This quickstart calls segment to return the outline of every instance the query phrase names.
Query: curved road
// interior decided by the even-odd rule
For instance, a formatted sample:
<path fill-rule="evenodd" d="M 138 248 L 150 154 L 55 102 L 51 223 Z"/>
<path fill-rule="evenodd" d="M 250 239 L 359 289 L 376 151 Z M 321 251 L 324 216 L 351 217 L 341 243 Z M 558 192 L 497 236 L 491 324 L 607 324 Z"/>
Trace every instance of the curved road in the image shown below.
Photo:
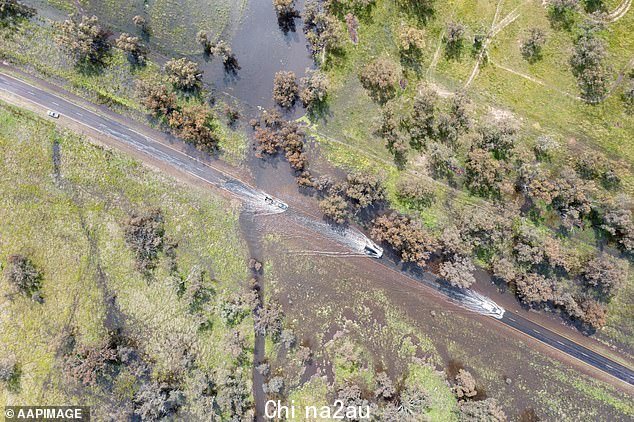
<path fill-rule="evenodd" d="M 215 168 L 192 156 L 167 144 L 151 138 L 112 118 L 98 114 L 52 93 L 0 72 L 0 90 L 15 95 L 36 105 L 61 113 L 64 117 L 114 139 L 138 151 L 152 159 L 157 160 L 187 174 L 244 199 L 244 191 L 249 192 L 249 197 L 263 204 L 266 194 L 239 180 L 222 170 Z M 535 323 L 519 315 L 507 313 L 498 321 L 564 353 L 631 385 L 634 385 L 634 373 L 631 369 Z M 425 272 L 420 278 L 409 274 L 405 275 L 430 285 L 439 281 L 431 274 Z M 396 271 L 387 260 L 376 261 L 376 263 Z M 269 211 L 274 212 L 282 211 L 272 204 Z"/>

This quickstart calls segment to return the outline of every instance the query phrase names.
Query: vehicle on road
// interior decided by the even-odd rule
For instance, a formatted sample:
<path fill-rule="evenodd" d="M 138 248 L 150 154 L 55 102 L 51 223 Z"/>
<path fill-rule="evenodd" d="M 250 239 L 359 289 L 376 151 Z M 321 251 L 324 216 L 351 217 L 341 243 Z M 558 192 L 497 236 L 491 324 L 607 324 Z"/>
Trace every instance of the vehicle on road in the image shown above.
<path fill-rule="evenodd" d="M 275 199 L 270 196 L 266 195 L 268 196 L 265 196 L 265 202 L 269 205 L 274 206 L 284 211 L 288 210 L 288 205 L 285 203 L 279 200 Z"/>
<path fill-rule="evenodd" d="M 60 114 L 54 111 L 50 110 L 48 110 L 47 113 L 48 116 L 52 118 L 58 119 L 60 116 Z"/>
<path fill-rule="evenodd" d="M 482 303 L 482 308 L 489 313 L 489 315 L 497 319 L 501 319 L 503 316 L 505 312 L 505 310 L 496 304 L 491 302 L 487 301 Z"/>
<path fill-rule="evenodd" d="M 379 259 L 383 256 L 383 249 L 370 240 L 368 238 L 364 247 L 364 253 L 369 256 L 374 258 Z"/>

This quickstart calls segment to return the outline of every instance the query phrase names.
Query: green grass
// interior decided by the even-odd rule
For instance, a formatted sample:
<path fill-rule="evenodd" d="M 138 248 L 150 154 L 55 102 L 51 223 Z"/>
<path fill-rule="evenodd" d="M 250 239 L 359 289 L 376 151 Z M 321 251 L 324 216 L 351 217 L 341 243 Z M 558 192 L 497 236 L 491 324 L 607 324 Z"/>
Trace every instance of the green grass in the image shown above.
<path fill-rule="evenodd" d="M 128 334 L 136 338 L 147 359 L 153 363 L 157 374 L 169 368 L 173 353 L 168 345 L 176 337 L 190 342 L 199 368 L 221 374 L 233 371 L 234 361 L 227 350 L 226 341 L 233 328 L 244 333 L 248 345 L 253 343 L 253 320 L 248 316 L 235 328 L 226 327 L 211 310 L 211 330 L 198 330 L 199 322 L 177 295 L 176 281 L 163 257 L 149 282 L 135 269 L 135 257 L 124 242 L 123 225 L 129 214 L 159 206 L 164 211 L 166 236 L 178 245 L 176 250 L 178 274 L 185 278 L 196 269 L 207 271 L 213 277 L 205 282 L 216 291 L 212 300 L 219 302 L 244 291 L 247 278 L 246 249 L 238 230 L 238 211 L 229 203 L 200 188 L 186 186 L 160 174 L 123 155 L 94 145 L 72 134 L 58 131 L 49 123 L 17 109 L 0 104 L 0 192 L 3 199 L 0 205 L 0 262 L 4 264 L 9 255 L 17 253 L 28 255 L 44 275 L 43 288 L 44 304 L 40 305 L 20 295 L 11 301 L 2 294 L 0 301 L 3 310 L 0 341 L 3 345 L 0 359 L 14 353 L 22 370 L 19 391 L 0 388 L 0 402 L 7 404 L 39 403 L 61 404 L 74 402 L 80 391 L 70 387 L 61 370 L 61 357 L 57 355 L 64 334 L 72 329 L 79 344 L 96 344 L 107 334 L 104 325 L 106 305 L 96 277 L 100 268 L 105 275 L 107 288 L 116 295 L 117 304 L 125 317 Z M 55 182 L 51 148 L 55 139 L 59 142 L 61 154 L 61 185 Z M 86 405 L 98 403 L 96 396 L 82 396 Z M 245 380 L 250 386 L 250 375 Z"/>

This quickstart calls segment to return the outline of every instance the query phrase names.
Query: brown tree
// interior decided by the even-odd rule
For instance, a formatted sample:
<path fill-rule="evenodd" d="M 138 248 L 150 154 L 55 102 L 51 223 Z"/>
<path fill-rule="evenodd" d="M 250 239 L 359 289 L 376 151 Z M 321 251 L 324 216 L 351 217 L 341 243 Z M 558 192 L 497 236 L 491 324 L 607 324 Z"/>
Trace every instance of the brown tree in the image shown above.
<path fill-rule="evenodd" d="M 455 377 L 455 383 L 453 389 L 454 393 L 459 400 L 465 400 L 473 397 L 477 395 L 476 384 L 475 378 L 473 377 L 471 373 L 466 370 L 460 369 Z"/>
<path fill-rule="evenodd" d="M 338 195 L 331 195 L 325 197 L 321 202 L 320 200 L 319 206 L 326 218 L 338 224 L 342 224 L 346 222 L 350 215 L 348 204 L 346 200 L 342 196 Z"/>
<path fill-rule="evenodd" d="M 134 214 L 125 222 L 124 231 L 126 243 L 136 254 L 137 265 L 139 269 L 146 273 L 156 267 L 156 261 L 159 253 L 163 250 L 165 233 L 163 212 L 159 209 L 153 209 L 146 213 L 142 214 Z"/>
<path fill-rule="evenodd" d="M 380 242 L 384 241 L 388 243 L 393 249 L 399 253 L 401 259 L 405 262 L 411 262 L 416 264 L 421 267 L 424 267 L 431 254 L 436 248 L 436 240 L 431 233 L 424 229 L 420 223 L 406 216 L 394 213 L 379 217 L 374 220 L 371 232 L 371 236 Z"/>
<path fill-rule="evenodd" d="M 329 82 L 327 76 L 321 71 L 308 70 L 305 77 L 301 78 L 300 83 L 302 87 L 299 93 L 299 96 L 304 106 L 309 110 L 313 110 L 325 101 L 329 88 Z"/>
<path fill-rule="evenodd" d="M 385 190 L 382 184 L 383 182 L 381 178 L 370 173 L 364 172 L 355 172 L 347 175 L 344 187 L 344 194 L 355 210 L 360 211 L 376 203 L 385 199 Z"/>
<path fill-rule="evenodd" d="M 177 134 L 186 141 L 191 143 L 201 150 L 206 151 L 214 151 L 217 149 L 219 140 L 215 132 L 215 123 L 209 109 L 202 105 L 193 105 L 173 112 L 169 115 L 168 120 L 170 127 L 177 130 Z"/>
<path fill-rule="evenodd" d="M 477 401 L 462 401 L 459 406 L 460 410 L 460 422 L 507 422 L 507 416 L 494 398 L 486 398 L 488 399 Z"/>
<path fill-rule="evenodd" d="M 275 74 L 273 90 L 273 99 L 278 105 L 284 108 L 291 108 L 294 104 L 297 98 L 299 91 L 297 80 L 295 73 L 290 71 L 280 71 Z"/>
<path fill-rule="evenodd" d="M 466 183 L 468 188 L 475 194 L 485 197 L 499 197 L 501 185 L 503 178 L 503 168 L 499 161 L 495 160 L 489 152 L 483 149 L 476 148 L 469 152 L 466 163 Z"/>
<path fill-rule="evenodd" d="M 596 330 L 602 328 L 606 324 L 607 320 L 607 311 L 605 306 L 597 302 L 596 300 L 588 298 L 584 300 L 581 304 L 581 308 L 582 312 L 581 320 L 586 324 L 592 328 Z"/>
<path fill-rule="evenodd" d="M 553 300 L 554 294 L 553 282 L 540 274 L 534 273 L 526 273 L 516 278 L 516 283 L 517 293 L 524 303 L 531 304 L 537 304 Z"/>
<path fill-rule="evenodd" d="M 372 61 L 364 66 L 359 74 L 359 78 L 362 85 L 368 91 L 370 96 L 376 101 L 382 103 L 394 97 L 399 76 L 399 70 L 396 64 L 386 57 L 382 56 Z"/>
<path fill-rule="evenodd" d="M 584 281 L 589 285 L 601 289 L 604 294 L 610 296 L 617 292 L 625 285 L 628 275 L 628 270 L 629 266 L 626 261 L 619 259 L 605 253 L 602 253 L 586 263 L 583 275 Z"/>
<path fill-rule="evenodd" d="M 174 93 L 170 91 L 167 87 L 158 81 L 148 81 L 140 80 L 137 85 L 139 95 L 142 105 L 148 109 L 155 117 L 166 116 L 172 113 L 177 107 L 177 99 Z"/>
<path fill-rule="evenodd" d="M 456 255 L 444 261 L 440 265 L 439 272 L 441 277 L 449 282 L 453 286 L 464 288 L 468 288 L 476 281 L 473 272 L 475 271 L 475 267 L 469 257 Z"/>

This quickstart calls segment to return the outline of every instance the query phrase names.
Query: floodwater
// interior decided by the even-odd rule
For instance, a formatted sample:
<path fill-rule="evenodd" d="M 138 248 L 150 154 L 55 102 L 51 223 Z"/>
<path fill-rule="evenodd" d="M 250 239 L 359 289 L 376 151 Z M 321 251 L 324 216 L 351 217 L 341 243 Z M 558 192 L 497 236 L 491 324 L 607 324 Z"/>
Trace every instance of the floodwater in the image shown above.
<path fill-rule="evenodd" d="M 284 32 L 279 26 L 276 13 L 270 0 L 251 0 L 245 11 L 240 25 L 230 41 L 231 46 L 241 68 L 234 75 L 224 71 L 221 61 L 217 59 L 203 60 L 201 66 L 205 73 L 205 82 L 213 84 L 218 91 L 235 98 L 243 105 L 253 108 L 261 107 L 266 108 L 273 106 L 271 97 L 275 73 L 282 70 L 294 72 L 300 79 L 307 69 L 315 66 L 308 50 L 300 19 L 295 19 L 295 31 Z M 299 11 L 303 8 L 303 1 L 296 1 L 296 7 Z"/>

